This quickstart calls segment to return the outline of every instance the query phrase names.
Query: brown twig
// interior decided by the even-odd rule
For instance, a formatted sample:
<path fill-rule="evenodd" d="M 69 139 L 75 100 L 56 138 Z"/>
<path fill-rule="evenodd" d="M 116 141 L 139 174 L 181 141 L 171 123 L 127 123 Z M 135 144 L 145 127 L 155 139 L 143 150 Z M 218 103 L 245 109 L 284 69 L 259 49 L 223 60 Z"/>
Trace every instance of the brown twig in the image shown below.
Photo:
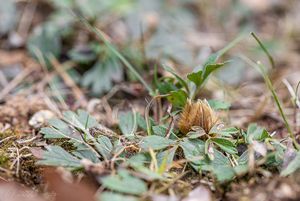
<path fill-rule="evenodd" d="M 85 97 L 85 96 L 81 90 L 76 84 L 74 81 L 64 69 L 61 64 L 57 61 L 57 59 L 52 56 L 50 60 L 52 65 L 57 73 L 58 73 L 65 83 L 72 91 L 74 95 L 74 96 L 79 102 L 82 107 L 86 107 L 87 105 L 87 101 Z"/>
<path fill-rule="evenodd" d="M 8 83 L 4 89 L 0 92 L 0 100 L 3 100 L 5 97 L 7 95 L 16 87 L 29 75 L 34 71 L 34 68 L 26 68 L 12 80 Z"/>

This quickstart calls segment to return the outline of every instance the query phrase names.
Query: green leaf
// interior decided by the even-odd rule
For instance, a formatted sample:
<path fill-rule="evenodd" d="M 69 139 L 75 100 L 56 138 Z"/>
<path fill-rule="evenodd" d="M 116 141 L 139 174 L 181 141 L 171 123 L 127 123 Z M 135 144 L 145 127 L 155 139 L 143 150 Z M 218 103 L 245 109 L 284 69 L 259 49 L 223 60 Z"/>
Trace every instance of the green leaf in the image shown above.
<path fill-rule="evenodd" d="M 157 154 L 157 161 L 159 168 L 159 173 L 161 173 L 165 172 L 165 171 L 173 162 L 174 157 L 177 149 L 178 147 L 179 146 L 174 146 L 173 148 L 163 151 Z"/>
<path fill-rule="evenodd" d="M 113 147 L 113 146 L 109 138 L 105 136 L 100 136 L 97 138 L 97 142 L 99 142 L 95 144 L 95 146 L 102 156 L 106 159 L 110 159 L 112 155 Z"/>
<path fill-rule="evenodd" d="M 75 143 L 74 146 L 76 146 L 76 150 L 72 152 L 73 155 L 81 159 L 87 159 L 95 163 L 99 163 L 100 161 L 98 157 L 95 153 L 96 152 L 91 151 L 91 149 L 89 148 L 84 144 Z"/>
<path fill-rule="evenodd" d="M 118 60 L 114 58 L 109 58 L 105 60 L 98 60 L 91 69 L 84 74 L 82 80 L 82 84 L 84 87 L 88 87 L 92 89 L 93 94 L 98 95 L 100 95 L 108 91 L 112 88 L 113 84 L 113 81 L 120 82 L 118 81 L 122 80 L 123 74 L 122 66 Z"/>
<path fill-rule="evenodd" d="M 137 197 L 129 196 L 117 193 L 109 192 L 101 192 L 100 196 L 100 200 L 103 201 L 138 201 L 139 199 Z"/>
<path fill-rule="evenodd" d="M 287 167 L 282 170 L 280 174 L 282 176 L 287 176 L 291 174 L 297 170 L 300 169 L 300 152 L 297 152 L 296 156 L 295 157 L 287 166 Z"/>
<path fill-rule="evenodd" d="M 146 121 L 143 116 L 139 113 L 136 113 L 137 123 L 138 127 L 144 130 L 145 131 L 147 131 L 147 125 Z"/>
<path fill-rule="evenodd" d="M 165 126 L 161 125 L 156 125 L 158 126 L 152 126 L 152 128 L 154 135 L 158 135 L 159 136 L 164 137 L 166 136 L 167 128 Z"/>
<path fill-rule="evenodd" d="M 220 68 L 226 64 L 224 63 L 211 63 L 213 64 L 208 64 L 203 67 L 203 70 L 200 70 L 196 72 L 193 72 L 187 75 L 187 78 L 191 81 L 197 86 L 195 87 L 201 87 L 202 85 L 206 80 L 211 73 L 216 70 Z"/>
<path fill-rule="evenodd" d="M 203 80 L 202 79 L 202 70 L 197 71 L 199 72 L 193 72 L 187 75 L 187 78 L 191 81 L 197 86 L 200 86 Z"/>
<path fill-rule="evenodd" d="M 213 172 L 219 182 L 222 182 L 232 180 L 235 175 L 234 169 L 232 167 L 226 166 L 216 166 L 213 170 Z"/>
<path fill-rule="evenodd" d="M 76 128 L 81 130 L 84 131 L 90 128 L 92 128 L 96 126 L 98 124 L 94 117 L 93 117 L 83 110 L 78 110 L 77 113 L 71 112 L 73 111 L 68 111 L 63 113 L 64 118 L 63 119 L 70 124 Z"/>
<path fill-rule="evenodd" d="M 185 158 L 189 161 L 195 170 L 198 171 L 201 164 L 202 166 L 203 162 L 203 161 L 205 158 L 204 142 L 198 139 L 189 139 L 185 138 L 179 144 L 182 149 L 184 153 Z"/>
<path fill-rule="evenodd" d="M 208 102 L 212 109 L 213 108 L 215 110 L 228 110 L 230 108 L 231 104 L 223 101 L 215 100 L 208 100 Z"/>
<path fill-rule="evenodd" d="M 152 148 L 154 150 L 160 150 L 165 148 L 169 146 L 174 144 L 175 142 L 175 141 L 168 139 L 165 138 L 160 136 L 154 135 L 150 135 L 152 136 L 148 136 L 144 137 L 140 143 L 140 147 L 145 151 L 149 150 L 149 148 Z"/>
<path fill-rule="evenodd" d="M 269 133 L 263 128 L 258 126 L 256 125 L 258 124 L 253 123 L 248 126 L 246 137 L 248 138 L 246 139 L 250 144 L 253 140 L 257 141 L 261 141 L 265 140 L 265 139 L 270 137 Z"/>
<path fill-rule="evenodd" d="M 79 159 L 75 157 L 69 153 L 59 146 L 48 146 L 46 151 L 43 153 L 42 160 L 38 161 L 38 164 L 42 165 L 53 166 L 60 166 L 68 168 L 73 169 L 81 168 L 82 166 Z"/>
<path fill-rule="evenodd" d="M 44 134 L 44 138 L 64 138 L 71 139 L 77 142 L 83 142 L 82 135 L 88 139 L 93 139 L 88 129 L 94 127 L 98 124 L 96 120 L 85 111 L 81 110 L 79 110 L 75 113 L 71 111 L 64 112 L 63 115 L 64 115 L 63 120 L 57 119 L 56 118 L 49 120 L 50 127 L 46 127 L 41 129 L 40 133 Z"/>
<path fill-rule="evenodd" d="M 202 82 L 206 82 L 205 81 L 211 73 L 224 66 L 227 62 L 223 62 L 225 63 L 216 63 L 205 65 L 203 69 L 202 76 Z"/>
<path fill-rule="evenodd" d="M 185 91 L 181 90 L 177 90 L 179 91 L 171 91 L 169 96 L 167 98 L 169 102 L 173 104 L 173 106 L 178 107 L 183 107 L 185 104 L 188 97 L 188 96 Z"/>
<path fill-rule="evenodd" d="M 232 154 L 236 154 L 237 152 L 237 150 L 235 146 L 230 140 L 223 138 L 210 138 L 212 142 L 213 142 L 223 150 L 228 153 Z"/>
<path fill-rule="evenodd" d="M 31 54 L 35 57 L 37 56 L 37 50 L 41 52 L 44 58 L 48 58 L 48 56 L 52 55 L 56 57 L 60 56 L 61 50 L 61 35 L 60 30 L 54 27 L 49 24 L 45 24 L 41 26 L 36 28 L 33 33 L 29 38 L 27 44 L 27 48 Z"/>
<path fill-rule="evenodd" d="M 218 127 L 214 127 L 210 130 L 210 134 L 215 134 L 225 137 L 230 137 L 234 134 L 235 134 L 239 133 L 239 129 L 235 128 L 236 127 L 232 127 L 226 128 L 218 129 Z"/>
<path fill-rule="evenodd" d="M 137 126 L 136 114 L 131 112 L 120 112 L 118 117 L 119 119 L 119 126 L 121 131 L 123 135 L 127 137 L 131 137 L 134 136 L 135 132 L 136 132 Z"/>
<path fill-rule="evenodd" d="M 163 68 L 167 71 L 174 75 L 178 82 L 185 88 L 188 93 L 189 91 L 189 89 L 187 84 L 185 80 L 184 80 L 171 68 L 167 66 L 163 65 Z"/>
<path fill-rule="evenodd" d="M 122 193 L 125 193 L 133 195 L 140 195 L 146 192 L 147 192 L 147 187 L 146 183 L 142 180 L 132 176 L 126 171 L 120 171 L 118 173 L 120 174 L 116 175 L 113 175 L 107 176 L 101 179 L 101 180 L 103 187 L 108 188 L 108 189 Z"/>

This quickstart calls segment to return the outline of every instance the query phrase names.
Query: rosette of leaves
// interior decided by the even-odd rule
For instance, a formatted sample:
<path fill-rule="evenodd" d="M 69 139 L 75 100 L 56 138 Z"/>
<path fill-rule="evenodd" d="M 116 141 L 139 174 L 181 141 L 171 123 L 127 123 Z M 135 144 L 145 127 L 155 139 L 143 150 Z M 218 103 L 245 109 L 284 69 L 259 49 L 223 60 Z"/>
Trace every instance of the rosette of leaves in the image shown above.
<path fill-rule="evenodd" d="M 108 91 L 112 88 L 113 84 L 113 82 L 120 82 L 123 78 L 123 72 L 122 65 L 117 57 L 113 54 L 106 48 L 103 46 L 99 46 L 98 44 L 94 50 L 94 54 L 97 54 L 95 63 L 83 76 L 81 82 L 84 87 L 86 87 L 90 88 L 92 93 L 96 95 L 98 95 Z M 80 55 L 81 54 L 75 54 L 75 52 L 73 52 L 72 57 L 73 55 L 73 60 L 79 59 Z"/>

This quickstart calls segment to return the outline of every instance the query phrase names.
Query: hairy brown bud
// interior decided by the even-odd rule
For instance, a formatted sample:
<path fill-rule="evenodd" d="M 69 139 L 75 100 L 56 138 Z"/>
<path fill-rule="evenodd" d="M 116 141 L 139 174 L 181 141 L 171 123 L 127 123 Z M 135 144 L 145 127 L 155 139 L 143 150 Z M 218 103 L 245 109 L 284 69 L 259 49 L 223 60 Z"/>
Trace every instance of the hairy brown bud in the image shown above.
<path fill-rule="evenodd" d="M 187 134 L 188 132 L 192 130 L 192 127 L 200 127 L 208 134 L 212 127 L 217 123 L 218 119 L 215 113 L 210 106 L 206 100 L 197 100 L 196 102 L 192 102 L 189 98 L 186 103 L 180 117 L 178 124 L 179 129 L 183 134 Z"/>

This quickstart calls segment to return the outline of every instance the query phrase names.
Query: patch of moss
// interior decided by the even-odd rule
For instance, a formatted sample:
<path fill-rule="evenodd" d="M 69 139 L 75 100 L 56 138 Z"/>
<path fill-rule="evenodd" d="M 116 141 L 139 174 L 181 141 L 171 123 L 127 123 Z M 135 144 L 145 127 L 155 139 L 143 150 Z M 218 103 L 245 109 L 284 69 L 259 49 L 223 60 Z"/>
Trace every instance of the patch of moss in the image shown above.
<path fill-rule="evenodd" d="M 0 149 L 0 166 L 4 168 L 6 168 L 8 165 L 9 159 L 7 155 Z"/>

